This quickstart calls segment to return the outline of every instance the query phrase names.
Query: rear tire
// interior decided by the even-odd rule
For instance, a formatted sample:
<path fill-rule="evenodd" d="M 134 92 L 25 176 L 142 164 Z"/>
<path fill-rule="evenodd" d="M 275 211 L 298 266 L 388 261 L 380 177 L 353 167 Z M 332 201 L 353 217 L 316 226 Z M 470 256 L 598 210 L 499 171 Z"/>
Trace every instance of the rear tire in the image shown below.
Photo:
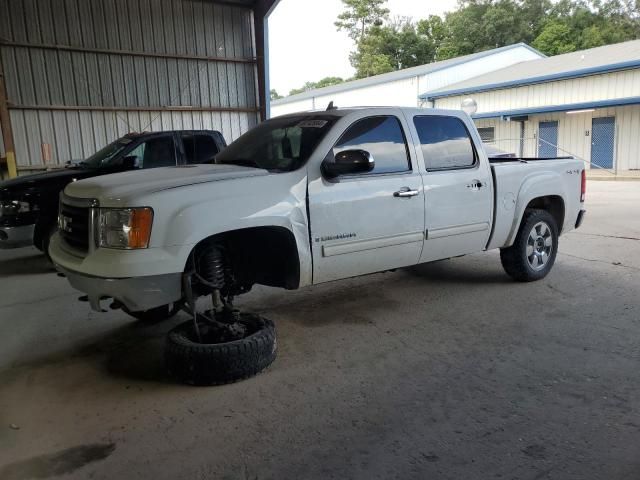
<path fill-rule="evenodd" d="M 558 249 L 558 227 L 553 216 L 545 210 L 533 209 L 526 210 L 514 243 L 511 247 L 501 249 L 500 256 L 502 265 L 507 274 L 517 281 L 528 282 L 539 280 L 545 277 L 553 267 Z"/>
<path fill-rule="evenodd" d="M 272 321 L 256 315 L 241 314 L 239 322 L 245 325 L 252 333 L 242 339 L 223 343 L 197 343 L 194 333 L 193 321 L 189 321 L 179 325 L 169 332 L 166 340 L 165 357 L 166 367 L 170 376 L 186 384 L 204 386 L 227 384 L 254 376 L 269 366 L 276 359 L 277 347 L 275 326 Z"/>

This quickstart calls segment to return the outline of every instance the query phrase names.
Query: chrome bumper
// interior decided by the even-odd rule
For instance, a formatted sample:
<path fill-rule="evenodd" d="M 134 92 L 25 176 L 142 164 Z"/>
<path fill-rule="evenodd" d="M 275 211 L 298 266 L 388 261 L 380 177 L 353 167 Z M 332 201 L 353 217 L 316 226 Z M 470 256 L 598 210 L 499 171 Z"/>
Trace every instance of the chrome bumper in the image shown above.
<path fill-rule="evenodd" d="M 35 224 L 16 227 L 0 227 L 0 249 L 9 249 L 29 246 L 33 245 L 33 240 Z"/>
<path fill-rule="evenodd" d="M 113 299 L 121 303 L 130 311 L 134 312 L 147 310 L 179 300 L 182 296 L 181 273 L 177 273 L 153 276 L 122 278 L 104 278 L 85 275 L 56 265 L 57 269 L 65 274 L 72 287 L 87 294 L 92 309 L 96 311 L 105 311 L 100 307 L 101 300 Z"/>

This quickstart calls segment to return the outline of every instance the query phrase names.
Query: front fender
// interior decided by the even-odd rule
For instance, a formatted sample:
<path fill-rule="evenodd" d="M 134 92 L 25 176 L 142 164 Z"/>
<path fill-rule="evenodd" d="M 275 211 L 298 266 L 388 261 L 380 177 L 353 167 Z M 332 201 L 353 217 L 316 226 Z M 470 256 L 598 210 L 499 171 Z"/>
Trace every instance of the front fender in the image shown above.
<path fill-rule="evenodd" d="M 154 207 L 154 221 L 151 239 L 151 247 L 191 247 L 185 249 L 186 254 L 182 261 L 183 267 L 193 247 L 206 238 L 227 232 L 257 227 L 282 227 L 291 232 L 295 238 L 300 264 L 300 286 L 310 285 L 312 272 L 306 206 L 306 171 L 302 171 L 233 180 L 211 184 L 194 185 L 161 192 L 146 202 Z"/>

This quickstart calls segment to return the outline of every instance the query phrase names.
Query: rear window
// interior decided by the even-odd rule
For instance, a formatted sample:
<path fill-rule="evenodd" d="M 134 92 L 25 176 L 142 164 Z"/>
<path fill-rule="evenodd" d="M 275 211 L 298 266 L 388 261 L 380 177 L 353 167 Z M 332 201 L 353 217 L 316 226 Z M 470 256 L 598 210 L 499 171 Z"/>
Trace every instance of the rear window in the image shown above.
<path fill-rule="evenodd" d="M 193 164 L 208 163 L 212 162 L 214 157 L 219 153 L 218 148 L 214 139 L 211 135 L 203 134 L 183 134 L 182 138 L 187 164 Z"/>
<path fill-rule="evenodd" d="M 467 168 L 474 166 L 476 162 L 476 155 L 471 138 L 463 122 L 456 117 L 436 116 L 415 116 L 414 122 L 419 138 L 424 159 L 428 170 L 437 170 Z"/>

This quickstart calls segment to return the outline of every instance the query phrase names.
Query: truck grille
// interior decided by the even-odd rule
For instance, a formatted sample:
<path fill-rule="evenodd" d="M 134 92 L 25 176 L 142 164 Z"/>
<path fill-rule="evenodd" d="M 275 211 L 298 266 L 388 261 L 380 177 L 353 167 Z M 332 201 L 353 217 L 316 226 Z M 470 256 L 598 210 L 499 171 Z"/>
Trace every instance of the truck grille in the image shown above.
<path fill-rule="evenodd" d="M 60 213 L 59 228 L 61 237 L 67 244 L 73 248 L 84 252 L 88 252 L 90 231 L 90 209 L 87 207 L 80 207 L 67 204 L 63 202 L 60 207 Z"/>

